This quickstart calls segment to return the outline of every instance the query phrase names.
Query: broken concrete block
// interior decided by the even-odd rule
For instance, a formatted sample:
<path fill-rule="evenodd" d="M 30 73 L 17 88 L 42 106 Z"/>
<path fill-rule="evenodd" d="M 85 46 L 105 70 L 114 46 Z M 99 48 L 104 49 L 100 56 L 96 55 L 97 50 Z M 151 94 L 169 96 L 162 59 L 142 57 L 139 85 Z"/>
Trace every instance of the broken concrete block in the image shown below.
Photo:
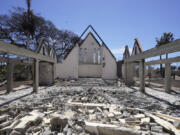
<path fill-rule="evenodd" d="M 94 113 L 94 109 L 90 109 L 88 110 L 89 114 L 90 114 Z"/>
<path fill-rule="evenodd" d="M 72 129 L 70 128 L 68 128 L 67 135 L 72 135 Z"/>
<path fill-rule="evenodd" d="M 34 133 L 36 133 L 40 131 L 41 131 L 41 127 L 35 127 L 33 130 Z"/>
<path fill-rule="evenodd" d="M 109 113 L 108 116 L 108 118 L 113 118 L 115 115 L 113 113 Z"/>
<path fill-rule="evenodd" d="M 85 110 L 79 108 L 77 111 L 78 112 L 84 114 L 85 114 Z"/>
<path fill-rule="evenodd" d="M 151 129 L 151 131 L 158 132 L 160 133 L 164 131 L 163 130 L 162 126 L 152 126 Z"/>
<path fill-rule="evenodd" d="M 34 125 L 38 125 L 42 120 L 42 117 L 39 116 L 43 116 L 41 113 L 36 110 L 37 111 L 33 111 L 30 113 L 31 114 L 20 119 L 21 122 L 17 125 L 14 129 L 22 133 L 24 133 L 31 123 L 36 124 Z"/>
<path fill-rule="evenodd" d="M 1 123 L 7 120 L 8 119 L 8 115 L 2 115 L 4 116 L 0 116 L 0 123 Z"/>
<path fill-rule="evenodd" d="M 95 120 L 96 118 L 96 114 L 89 114 L 88 118 L 91 122 L 91 120 Z"/>
<path fill-rule="evenodd" d="M 125 120 L 127 124 L 132 125 L 134 125 L 132 126 L 142 123 L 140 121 L 134 118 L 126 118 Z"/>
<path fill-rule="evenodd" d="M 126 122 L 126 120 L 124 119 L 117 119 L 123 124 L 127 123 Z"/>
<path fill-rule="evenodd" d="M 90 122 L 85 122 L 86 128 L 85 126 L 85 130 L 92 134 L 99 135 L 141 135 L 142 133 L 142 132 L 135 129 L 132 130 L 132 128 L 128 128 L 116 126 L 115 125 L 103 124 L 96 123 Z"/>
<path fill-rule="evenodd" d="M 18 125 L 20 122 L 20 120 L 15 120 L 11 125 L 7 126 L 4 128 L 0 130 L 2 132 L 10 133 L 12 131 L 14 127 Z"/>
<path fill-rule="evenodd" d="M 50 119 L 49 119 L 45 117 L 43 118 L 43 122 L 45 125 L 49 125 L 50 123 Z"/>
<path fill-rule="evenodd" d="M 64 111 L 64 116 L 68 119 L 72 119 L 74 116 L 75 114 L 76 113 L 70 110 L 69 110 L 65 112 Z"/>
<path fill-rule="evenodd" d="M 53 114 L 49 117 L 51 117 L 50 122 L 52 132 L 53 131 L 60 131 L 67 125 L 68 121 L 68 120 L 64 115 L 58 114 Z"/>
<path fill-rule="evenodd" d="M 122 113 L 119 111 L 113 111 L 113 113 L 117 116 L 121 115 Z"/>
<path fill-rule="evenodd" d="M 143 114 L 138 114 L 133 116 L 135 117 L 133 118 L 139 118 L 137 119 L 145 118 L 145 115 Z"/>
<path fill-rule="evenodd" d="M 109 112 L 113 112 L 116 111 L 117 107 L 118 106 L 112 105 L 109 107 Z"/>
<path fill-rule="evenodd" d="M 150 122 L 150 118 L 148 117 L 144 118 L 141 119 L 141 123 L 149 123 Z"/>
<path fill-rule="evenodd" d="M 56 135 L 66 135 L 63 133 L 59 133 Z"/>
<path fill-rule="evenodd" d="M 178 129 L 180 129 L 180 121 L 174 121 L 173 125 Z"/>
<path fill-rule="evenodd" d="M 7 121 L 0 124 L 0 129 L 2 129 L 10 125 L 12 123 L 9 121 Z"/>
<path fill-rule="evenodd" d="M 23 135 L 21 133 L 15 130 L 14 130 L 9 134 L 12 135 Z"/>
<path fill-rule="evenodd" d="M 140 130 L 142 128 L 139 126 L 134 126 L 135 129 Z"/>
<path fill-rule="evenodd" d="M 125 111 L 124 110 L 122 116 L 125 117 L 130 117 L 131 114 L 129 112 Z"/>

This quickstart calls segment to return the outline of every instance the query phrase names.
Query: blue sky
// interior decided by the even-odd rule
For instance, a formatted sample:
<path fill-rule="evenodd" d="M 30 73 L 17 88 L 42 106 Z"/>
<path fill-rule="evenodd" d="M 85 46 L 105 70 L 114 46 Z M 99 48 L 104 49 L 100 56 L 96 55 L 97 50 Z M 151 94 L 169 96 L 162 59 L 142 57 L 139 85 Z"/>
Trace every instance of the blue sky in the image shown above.
<path fill-rule="evenodd" d="M 124 46 L 127 45 L 132 49 L 134 42 L 134 38 L 138 37 L 141 43 L 144 50 L 146 50 L 154 47 L 156 43 L 155 38 L 161 36 L 163 32 L 170 32 L 174 33 L 175 39 L 180 38 L 180 0 L 32 0 L 32 8 L 34 12 L 39 14 L 47 19 L 52 21 L 58 29 L 67 29 L 72 31 L 80 35 L 83 31 L 89 24 L 93 25 L 93 26 L 105 42 L 109 48 L 113 51 L 117 59 L 121 59 L 122 54 Z M 25 0 L 1 0 L 0 13 L 5 14 L 14 7 L 20 6 L 26 8 Z"/>

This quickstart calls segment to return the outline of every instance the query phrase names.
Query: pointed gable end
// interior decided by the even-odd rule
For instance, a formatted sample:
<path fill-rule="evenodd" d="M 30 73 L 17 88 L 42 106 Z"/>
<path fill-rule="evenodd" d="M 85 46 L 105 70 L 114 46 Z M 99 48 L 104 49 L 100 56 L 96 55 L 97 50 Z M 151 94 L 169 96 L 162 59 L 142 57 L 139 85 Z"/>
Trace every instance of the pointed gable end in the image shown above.
<path fill-rule="evenodd" d="M 82 42 L 78 45 L 81 46 L 85 41 L 89 39 L 90 40 L 93 42 L 94 41 L 95 42 L 100 46 L 101 46 L 97 39 L 95 37 L 91 32 L 89 32 Z"/>
<path fill-rule="evenodd" d="M 143 52 L 142 46 L 138 38 L 135 38 L 134 46 L 132 51 L 132 55 L 135 55 Z"/>
<path fill-rule="evenodd" d="M 123 54 L 123 60 L 131 56 L 130 55 L 128 44 L 127 46 L 126 44 L 125 49 L 125 50 Z"/>
<path fill-rule="evenodd" d="M 57 56 L 54 48 L 52 47 L 50 51 L 49 56 L 54 59 L 57 60 Z"/>
<path fill-rule="evenodd" d="M 36 53 L 39 53 L 46 56 L 50 56 L 49 55 L 48 49 L 45 43 L 45 40 L 42 38 L 38 44 L 38 49 L 37 47 Z"/>

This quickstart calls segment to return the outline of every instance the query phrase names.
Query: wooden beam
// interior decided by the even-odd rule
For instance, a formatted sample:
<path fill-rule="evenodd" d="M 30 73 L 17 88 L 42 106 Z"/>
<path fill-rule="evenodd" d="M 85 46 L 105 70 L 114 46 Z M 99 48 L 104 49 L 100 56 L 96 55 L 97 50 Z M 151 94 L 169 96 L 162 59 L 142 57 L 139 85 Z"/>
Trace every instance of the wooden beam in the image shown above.
<path fill-rule="evenodd" d="M 35 59 L 34 62 L 34 78 L 33 82 L 34 80 L 33 85 L 33 92 L 37 92 L 36 93 L 38 92 L 39 82 L 39 60 Z"/>
<path fill-rule="evenodd" d="M 13 75 L 14 69 L 14 65 L 13 61 L 9 60 L 7 66 L 8 66 L 7 70 L 8 68 L 7 75 L 7 93 L 10 93 L 13 89 Z"/>
<path fill-rule="evenodd" d="M 151 65 L 162 64 L 169 63 L 180 62 L 180 56 L 176 57 L 167 59 L 157 60 L 146 62 L 145 61 L 145 65 Z"/>
<path fill-rule="evenodd" d="M 165 91 L 166 93 L 170 93 L 171 91 L 171 64 L 170 63 L 166 63 L 165 66 Z"/>
<path fill-rule="evenodd" d="M 42 61 L 45 61 L 53 63 L 56 61 L 50 57 L 42 55 L 42 54 L 37 53 L 30 50 L 25 49 L 21 47 L 15 46 L 17 45 L 10 44 L 0 41 L 0 51 L 11 54 L 14 54 L 19 56 L 23 56 L 35 59 L 38 59 Z"/>
<path fill-rule="evenodd" d="M 180 39 L 175 41 L 162 46 L 153 48 L 148 50 L 136 55 L 131 56 L 123 61 L 127 62 L 136 61 L 138 61 L 139 60 L 148 58 L 157 56 L 162 55 L 167 53 L 171 53 L 180 51 Z"/>
<path fill-rule="evenodd" d="M 55 82 L 56 76 L 56 66 L 57 65 L 53 64 L 52 68 L 53 80 L 53 84 Z"/>

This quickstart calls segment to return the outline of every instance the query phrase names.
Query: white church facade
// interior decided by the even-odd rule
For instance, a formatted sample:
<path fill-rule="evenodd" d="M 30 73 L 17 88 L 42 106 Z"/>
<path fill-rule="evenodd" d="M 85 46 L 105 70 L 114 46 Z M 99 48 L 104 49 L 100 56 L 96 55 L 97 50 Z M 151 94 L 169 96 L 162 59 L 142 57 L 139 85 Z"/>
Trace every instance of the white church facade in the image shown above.
<path fill-rule="evenodd" d="M 116 79 L 117 77 L 117 65 L 115 57 L 113 55 L 102 39 L 99 36 L 90 24 L 81 36 L 81 38 L 88 29 L 88 28 L 92 28 L 92 29 L 96 35 L 102 42 L 100 45 L 100 43 L 93 34 L 92 32 L 89 32 L 83 40 L 77 43 L 76 44 L 65 58 L 63 62 L 56 65 L 56 76 L 60 78 L 70 78 L 89 77 L 94 77 L 106 79 Z"/>

